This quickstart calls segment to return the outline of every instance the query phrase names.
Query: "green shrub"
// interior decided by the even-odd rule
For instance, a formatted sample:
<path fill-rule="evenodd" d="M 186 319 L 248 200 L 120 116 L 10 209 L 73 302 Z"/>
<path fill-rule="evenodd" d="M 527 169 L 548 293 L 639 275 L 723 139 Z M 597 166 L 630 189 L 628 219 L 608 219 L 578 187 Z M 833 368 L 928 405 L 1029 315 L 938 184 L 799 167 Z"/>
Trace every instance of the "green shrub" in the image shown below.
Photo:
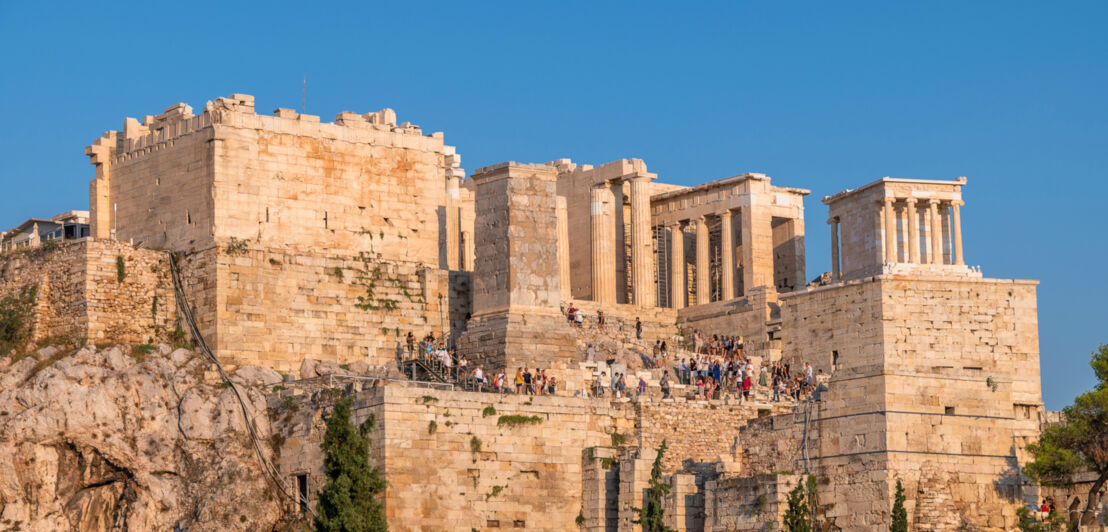
<path fill-rule="evenodd" d="M 120 255 L 116 257 L 116 264 L 117 282 L 122 283 L 126 276 L 126 267 L 124 258 Z"/>
<path fill-rule="evenodd" d="M 428 434 L 435 434 L 437 430 L 437 422 L 433 420 L 429 422 L 428 427 Z"/>
<path fill-rule="evenodd" d="M 482 416 L 483 418 L 488 417 L 494 415 L 496 415 L 497 411 L 496 410 L 493 406 L 490 405 L 485 407 L 482 411 Z"/>
<path fill-rule="evenodd" d="M 505 415 L 499 417 L 497 423 L 497 427 L 514 427 L 524 425 L 540 424 L 544 421 L 542 417 L 535 415 L 530 416 L 520 415 Z"/>
<path fill-rule="evenodd" d="M 140 344 L 138 345 L 132 346 L 130 356 L 139 362 L 142 362 L 146 356 L 156 350 L 156 346 L 149 344 Z"/>
<path fill-rule="evenodd" d="M 617 432 L 611 433 L 611 442 L 613 447 L 618 447 L 624 444 L 627 439 L 625 435 Z"/>
<path fill-rule="evenodd" d="M 27 341 L 30 335 L 30 322 L 31 314 L 37 293 L 37 285 L 23 286 L 18 296 L 11 296 L 0 299 L 0 355 L 6 355 L 14 349 L 19 347 Z"/>
<path fill-rule="evenodd" d="M 471 452 L 476 453 L 481 452 L 482 448 L 482 440 L 475 436 L 472 436 L 470 442 Z"/>

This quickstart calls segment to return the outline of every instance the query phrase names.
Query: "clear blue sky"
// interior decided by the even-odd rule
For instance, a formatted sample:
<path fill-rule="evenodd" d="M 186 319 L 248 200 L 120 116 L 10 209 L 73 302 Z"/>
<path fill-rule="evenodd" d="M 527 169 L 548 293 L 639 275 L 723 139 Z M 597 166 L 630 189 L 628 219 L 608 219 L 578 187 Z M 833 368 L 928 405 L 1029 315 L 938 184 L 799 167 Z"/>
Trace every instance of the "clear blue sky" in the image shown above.
<path fill-rule="evenodd" d="M 566 156 L 584 164 L 641 156 L 662 181 L 690 185 L 747 171 L 767 172 L 777 185 L 808 187 L 808 277 L 830 268 L 825 208 L 820 197 L 882 177 L 969 178 L 962 212 L 966 257 L 989 277 L 1039 279 L 1040 342 L 1044 397 L 1049 408 L 1058 409 L 1094 382 L 1086 360 L 1098 343 L 1108 342 L 1108 270 L 1108 183 L 1108 2 L 897 2 L 731 3 L 690 7 L 674 2 L 507 2 L 471 9 L 468 2 L 360 2 L 325 8 L 319 2 L 219 3 L 53 3 L 0 1 L 0 95 L 5 117 L 0 138 L 0 225 L 11 227 L 28 218 L 87 206 L 87 181 L 94 176 L 82 149 L 105 130 L 120 128 L 124 117 L 156 114 L 179 100 L 201 109 L 206 100 L 236 92 L 255 95 L 259 111 L 300 106 L 302 76 L 308 77 L 307 111 L 329 120 L 339 111 L 371 112 L 387 106 L 458 147 L 467 170 L 506 160 L 542 162 Z"/>

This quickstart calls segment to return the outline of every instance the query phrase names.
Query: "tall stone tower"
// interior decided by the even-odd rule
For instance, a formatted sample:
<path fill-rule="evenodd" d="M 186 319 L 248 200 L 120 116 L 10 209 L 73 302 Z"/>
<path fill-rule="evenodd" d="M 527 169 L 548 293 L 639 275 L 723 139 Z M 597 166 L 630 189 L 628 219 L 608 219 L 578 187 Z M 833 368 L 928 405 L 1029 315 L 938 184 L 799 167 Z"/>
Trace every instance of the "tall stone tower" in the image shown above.
<path fill-rule="evenodd" d="M 556 169 L 551 166 L 508 162 L 477 170 L 472 176 L 476 187 L 475 263 L 473 289 L 473 317 L 458 344 L 462 351 L 489 369 L 504 367 L 510 372 L 518 367 L 565 368 L 575 360 L 575 336 L 560 313 L 560 274 L 557 239 L 557 220 Z"/>

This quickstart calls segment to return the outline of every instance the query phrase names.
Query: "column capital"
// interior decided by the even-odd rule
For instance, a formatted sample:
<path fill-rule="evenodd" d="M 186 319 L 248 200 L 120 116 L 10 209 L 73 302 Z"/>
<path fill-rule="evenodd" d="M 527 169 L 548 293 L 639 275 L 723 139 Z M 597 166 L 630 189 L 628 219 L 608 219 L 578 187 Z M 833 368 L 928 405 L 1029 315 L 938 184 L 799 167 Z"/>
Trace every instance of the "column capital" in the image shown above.
<path fill-rule="evenodd" d="M 913 206 L 917 203 L 918 199 L 914 197 L 909 197 L 904 199 L 905 202 L 909 205 L 913 205 Z"/>
<path fill-rule="evenodd" d="M 665 224 L 665 226 L 671 229 L 679 229 L 684 225 L 682 220 L 676 220 L 678 221 L 669 222 Z"/>
<path fill-rule="evenodd" d="M 939 205 L 941 202 L 941 200 L 932 198 L 928 200 L 928 204 L 933 206 L 935 205 Z"/>
<path fill-rule="evenodd" d="M 896 201 L 898 199 L 892 196 L 885 196 L 883 199 L 883 203 L 887 205 L 890 205 Z"/>
<path fill-rule="evenodd" d="M 632 174 L 624 176 L 620 178 L 616 178 L 617 180 L 622 179 L 634 183 L 650 182 L 657 175 L 653 174 Z"/>
<path fill-rule="evenodd" d="M 839 217 L 835 216 L 836 217 L 831 217 L 825 222 L 828 224 L 835 224 L 840 222 Z"/>
<path fill-rule="evenodd" d="M 951 205 L 958 207 L 964 205 L 964 201 L 960 200 L 953 200 L 949 202 L 951 203 Z"/>
<path fill-rule="evenodd" d="M 725 216 L 730 218 L 733 214 L 731 210 L 729 209 L 725 209 L 720 211 L 719 211 L 715 214 L 721 218 Z"/>

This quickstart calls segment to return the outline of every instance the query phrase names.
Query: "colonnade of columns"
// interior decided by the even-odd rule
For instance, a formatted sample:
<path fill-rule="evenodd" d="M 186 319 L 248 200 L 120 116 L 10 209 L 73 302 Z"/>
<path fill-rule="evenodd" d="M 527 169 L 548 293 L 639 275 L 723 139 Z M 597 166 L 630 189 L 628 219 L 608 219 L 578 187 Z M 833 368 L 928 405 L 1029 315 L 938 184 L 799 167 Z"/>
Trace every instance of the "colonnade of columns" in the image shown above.
<path fill-rule="evenodd" d="M 653 262 L 654 258 L 651 230 L 650 185 L 651 175 L 632 175 L 598 184 L 591 187 L 591 236 L 592 248 L 591 275 L 593 300 L 602 303 L 613 304 L 617 302 L 617 260 L 624 261 L 623 242 L 617 243 L 616 223 L 621 221 L 617 213 L 623 209 L 622 187 L 625 179 L 629 184 L 631 247 L 631 303 L 642 306 L 656 306 Z"/>
<path fill-rule="evenodd" d="M 936 264 L 964 265 L 960 216 L 960 207 L 964 203 L 959 200 L 922 199 L 887 196 L 877 203 L 878 229 L 875 234 L 880 252 L 880 259 L 885 263 Z M 840 217 L 833 217 L 828 220 L 831 231 L 832 265 L 832 280 L 841 280 L 842 271 L 840 243 Z M 922 225 L 920 218 L 921 210 L 924 218 Z"/>
<path fill-rule="evenodd" d="M 684 235 L 687 227 L 693 228 L 695 233 L 695 299 L 687 302 L 690 306 L 712 302 L 711 277 L 711 257 L 709 223 L 709 216 L 700 216 L 691 220 L 677 221 L 666 226 L 670 235 L 670 242 L 668 271 L 670 292 L 670 306 L 679 309 L 685 307 L 688 290 L 686 283 L 686 270 L 687 258 L 685 254 Z M 721 222 L 720 239 L 720 266 L 721 272 L 720 297 L 723 301 L 741 296 L 736 292 L 735 277 L 738 266 L 735 262 L 735 251 L 737 247 L 733 227 L 733 214 L 731 210 L 725 210 L 713 215 Z"/>

